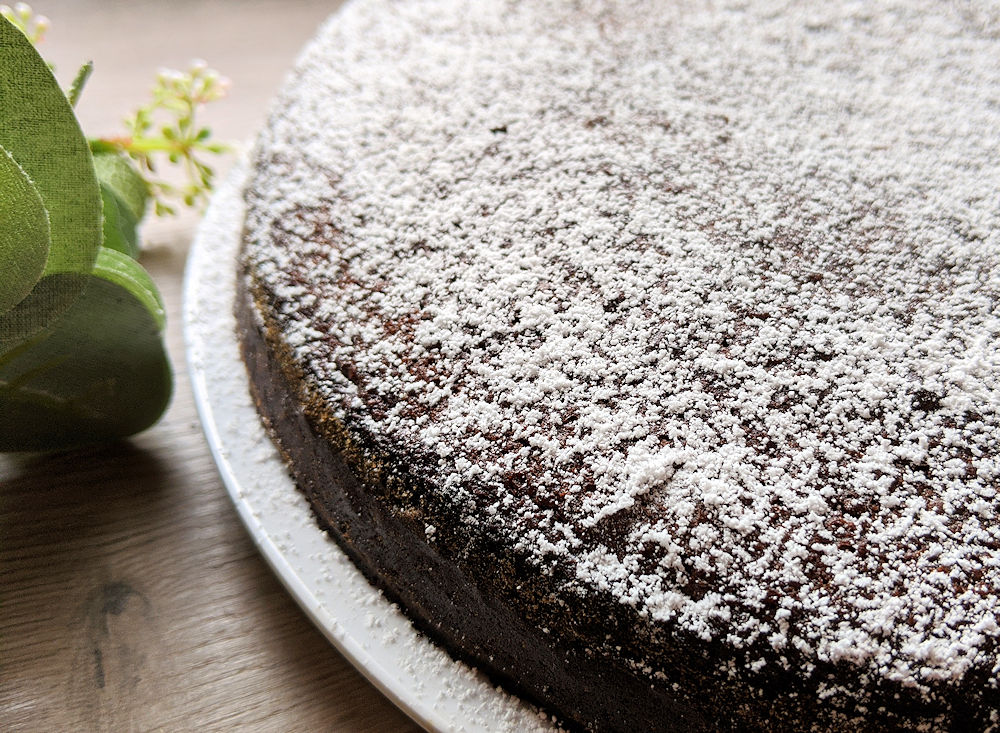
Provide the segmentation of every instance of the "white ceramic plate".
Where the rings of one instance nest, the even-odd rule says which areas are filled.
[[[371,682],[417,722],[431,731],[551,731],[553,726],[532,707],[494,687],[485,676],[456,661],[414,629],[400,610],[371,585],[314,521],[304,498],[299,494],[260,423],[248,391],[248,379],[239,354],[235,331],[234,302],[236,260],[243,220],[242,187],[246,169],[240,165],[216,195],[196,236],[187,269],[184,296],[184,320],[188,359],[195,400],[211,451],[237,511],[264,557],[299,604],[327,637]]]

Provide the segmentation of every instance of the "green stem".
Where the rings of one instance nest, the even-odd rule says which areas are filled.
[[[6,352],[0,353],[0,369],[17,359],[20,355],[24,353],[51,336],[52,332],[50,329],[45,329],[24,341],[19,343],[13,348]]]
[[[114,149],[130,153],[144,153],[161,152],[183,154],[192,147],[183,141],[172,141],[165,138],[154,138],[134,137],[132,138],[106,138],[100,140]]]
[[[124,137],[120,138],[98,138],[90,141],[92,153],[117,151],[143,154],[160,152],[167,153],[176,153],[190,157],[193,152],[200,151],[212,153],[228,152],[228,147],[217,143],[205,143],[194,138],[175,140],[170,140],[160,137]]]
[[[93,420],[101,417],[102,413],[74,398],[69,398],[39,390],[26,389],[21,386],[0,382],[0,400],[10,403],[19,400],[47,408],[53,412],[60,412],[78,420]]]
[[[24,385],[41,375],[46,373],[56,368],[68,359],[69,355],[65,355],[36,367],[8,381],[0,380],[0,389],[4,389],[12,391],[23,388]]]

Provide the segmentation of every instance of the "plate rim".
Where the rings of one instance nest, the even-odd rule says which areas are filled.
[[[249,379],[240,359],[233,304],[236,288],[235,262],[243,220],[242,190],[249,171],[245,155],[240,159],[214,195],[192,243],[185,270],[182,292],[185,360],[199,420],[215,464],[230,499],[258,551],[314,625],[361,674],[403,712],[426,730],[525,730],[527,724],[539,731],[554,730],[542,713],[528,703],[496,687],[482,673],[450,657],[447,652],[415,629],[400,609],[369,583],[333,540],[319,528],[259,420],[249,396]],[[284,484],[272,488],[276,495],[292,493],[308,514],[308,527],[298,527],[313,544],[319,539],[343,561],[323,569],[337,581],[358,586],[359,579],[368,593],[347,603],[317,592],[316,582],[305,579],[302,564],[314,562],[310,556],[298,554],[297,537],[276,538],[274,527],[266,525],[247,484],[258,480],[260,464],[252,470],[232,459],[260,449],[261,434],[271,454],[266,461],[272,474],[267,481],[277,481],[275,461]],[[470,700],[458,710],[473,717],[457,720],[452,710],[440,707],[442,685],[420,684],[403,670],[417,653],[439,658],[433,664],[447,679],[442,682],[446,691],[468,694]],[[368,607],[359,612],[377,613],[391,620],[395,635],[404,635],[402,644],[374,634],[359,638],[355,624],[344,626],[343,612],[358,612],[354,600]],[[252,411],[254,419],[247,445],[224,424],[226,413]],[[229,307],[205,314],[201,307],[212,300],[224,300]],[[214,392],[212,382],[223,377],[234,383],[231,391]],[[239,368],[225,372],[235,359]],[[386,659],[396,662],[393,669],[387,668]],[[225,284],[218,282],[219,274],[226,275]],[[499,713],[501,725],[492,725]]]

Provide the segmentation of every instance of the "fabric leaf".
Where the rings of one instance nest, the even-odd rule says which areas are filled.
[[[37,290],[49,276],[59,273],[88,274],[93,267],[102,238],[100,195],[88,146],[67,99],[48,66],[25,36],[5,18],[0,17],[0,144],[20,166],[34,185],[49,216],[50,246],[42,277],[35,286]],[[0,317],[0,352],[8,350],[13,342],[52,319],[79,295],[87,278],[58,278],[59,290],[52,281],[39,289],[44,298],[32,292],[21,302],[20,306]]]
[[[131,435],[153,424],[166,408],[172,391],[172,374],[161,336],[164,321],[162,304],[148,275],[134,260],[114,250],[102,250],[82,295],[55,321],[27,342],[0,358],[0,400],[5,416],[0,422],[0,451],[53,450],[116,439]]]
[[[139,254],[138,223],[128,206],[121,200],[111,187],[102,182],[100,186],[103,209],[103,242],[102,249],[107,248],[120,252],[132,258],[136,258]]]
[[[113,190],[120,200],[126,204],[136,220],[140,221],[145,215],[149,196],[149,186],[129,158],[117,152],[98,152],[93,155],[94,167],[98,181]]]
[[[26,297],[41,276],[48,256],[49,246],[49,233],[48,216],[38,192],[24,171],[4,149],[0,147],[0,262],[4,263],[3,275],[0,279],[0,314],[6,313]]]

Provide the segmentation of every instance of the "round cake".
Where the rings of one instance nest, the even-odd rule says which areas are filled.
[[[1000,345],[1000,8],[988,2],[731,2],[355,0],[330,20],[303,54],[257,143],[247,190],[239,316],[245,357],[260,411],[320,522],[368,576],[447,649],[574,727],[591,730],[987,730],[1000,724]]]

